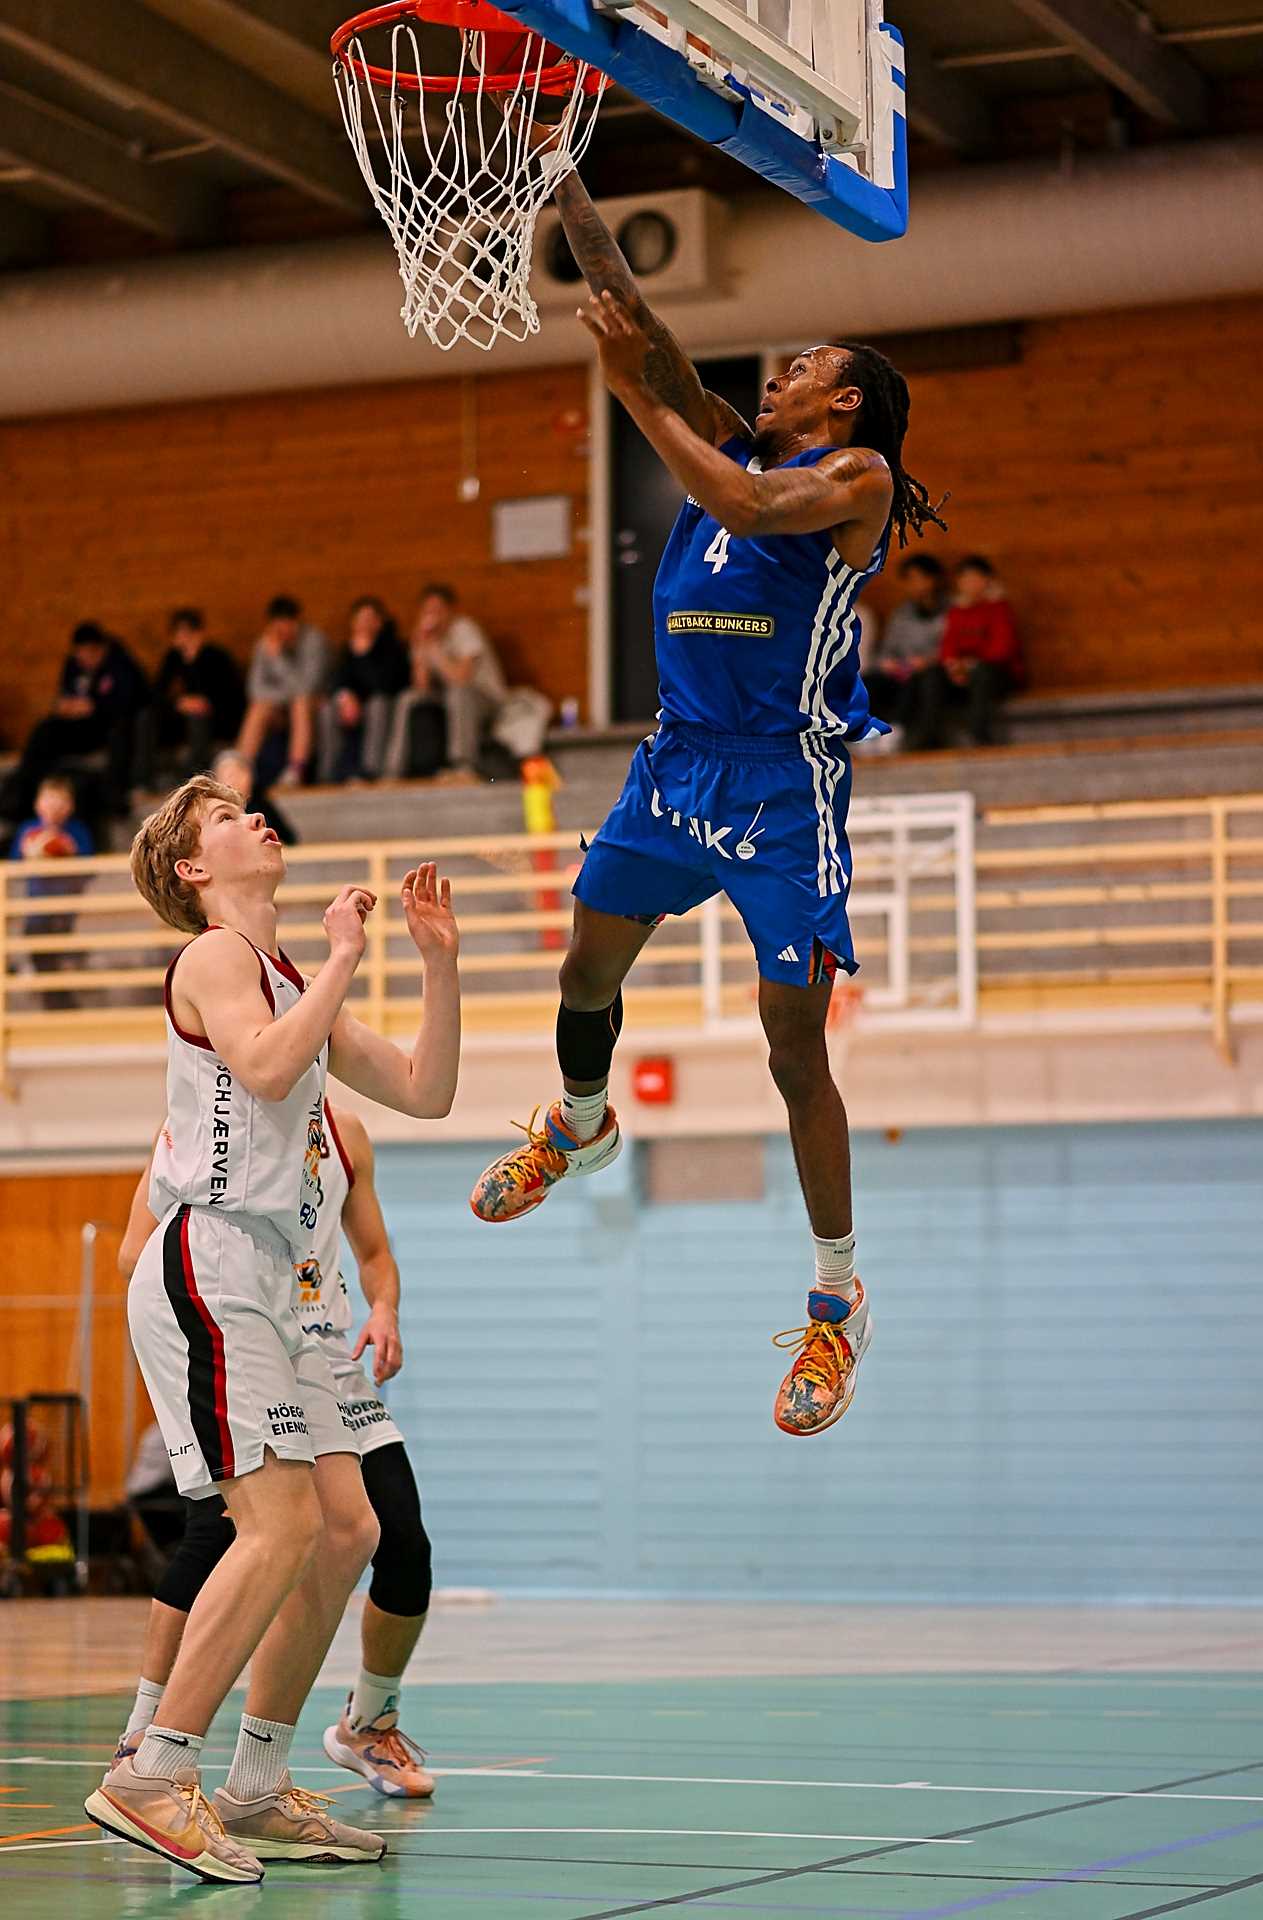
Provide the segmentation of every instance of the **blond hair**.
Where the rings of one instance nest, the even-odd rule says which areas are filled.
[[[198,890],[175,872],[178,861],[192,858],[198,853],[206,806],[219,800],[243,807],[245,799],[237,790],[201,773],[186,781],[146,820],[134,838],[131,851],[131,874],[138,891],[164,922],[180,931],[199,934],[207,924]]]

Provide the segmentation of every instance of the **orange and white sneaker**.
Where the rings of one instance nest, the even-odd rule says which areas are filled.
[[[622,1141],[615,1110],[607,1105],[601,1128],[593,1139],[581,1143],[565,1122],[560,1101],[548,1108],[543,1127],[537,1128],[538,1107],[524,1130],[527,1142],[494,1162],[481,1176],[471,1195],[470,1205],[477,1218],[494,1224],[519,1219],[540,1205],[557,1182],[564,1177],[595,1173],[612,1164],[621,1151]]]
[[[115,1762],[102,1784],[84,1802],[89,1819],[108,1832],[156,1854],[207,1882],[247,1884],[259,1883],[265,1877],[259,1857],[228,1835],[217,1813],[201,1792],[199,1772],[194,1768],[183,1769],[169,1777],[138,1776],[129,1755]]]
[[[363,1776],[378,1793],[386,1797],[431,1798],[435,1789],[435,1779],[425,1766],[426,1753],[398,1727],[398,1714],[387,1711],[358,1729],[351,1729],[348,1718],[350,1698],[347,1710],[336,1725],[325,1730],[322,1746],[331,1760]]]
[[[333,1864],[378,1862],[386,1852],[386,1842],[379,1834],[336,1821],[325,1811],[332,1803],[328,1797],[298,1789],[287,1771],[270,1793],[248,1801],[237,1800],[223,1789],[216,1790],[212,1804],[229,1838],[263,1859]]]
[[[774,1336],[774,1346],[797,1348],[795,1359],[779,1390],[774,1409],[774,1421],[782,1431],[799,1437],[819,1433],[839,1421],[853,1399],[859,1364],[873,1339],[873,1325],[864,1288],[857,1279],[855,1300],[849,1302],[837,1295],[813,1290],[808,1297],[808,1325]]]

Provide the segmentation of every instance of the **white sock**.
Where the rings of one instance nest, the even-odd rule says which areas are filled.
[[[842,1296],[850,1301],[855,1298],[854,1252],[856,1236],[853,1232],[840,1238],[828,1239],[813,1235],[816,1271],[815,1290]]]
[[[124,1739],[130,1739],[133,1735],[145,1733],[152,1723],[164,1690],[165,1683],[156,1683],[142,1676],[139,1683],[135,1700],[124,1731]]]
[[[578,1095],[563,1089],[561,1100],[563,1118],[580,1143],[594,1139],[599,1132],[604,1119],[607,1103],[607,1088],[603,1088],[596,1093],[588,1095]]]
[[[224,1790],[238,1801],[249,1801],[261,1798],[271,1793],[287,1770],[290,1747],[295,1730],[294,1726],[243,1714],[236,1748]]]
[[[145,1777],[171,1778],[179,1771],[198,1766],[205,1737],[151,1724],[133,1758],[132,1765],[136,1773]]]
[[[361,1668],[347,1708],[347,1723],[352,1731],[359,1731],[385,1714],[397,1714],[403,1675],[388,1677],[372,1673]]]

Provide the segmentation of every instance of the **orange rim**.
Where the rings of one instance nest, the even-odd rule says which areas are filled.
[[[503,93],[514,91],[522,81],[527,44],[537,41],[550,62],[538,72],[538,90],[544,94],[563,97],[573,92],[579,80],[579,64],[561,49],[546,42],[486,0],[395,0],[352,17],[335,32],[330,43],[331,54],[352,74],[375,85],[446,96],[478,92]],[[487,67],[479,73],[462,77],[450,75],[421,76],[373,65],[350,51],[352,41],[365,32],[411,20],[483,35]],[[590,70],[584,77],[581,88],[588,95],[599,90],[603,82],[600,75]]]

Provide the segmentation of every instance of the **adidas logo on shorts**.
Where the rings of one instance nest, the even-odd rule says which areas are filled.
[[[793,945],[789,945],[776,956],[781,962],[798,964],[799,958]]]

